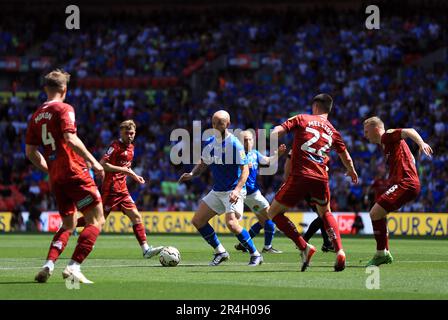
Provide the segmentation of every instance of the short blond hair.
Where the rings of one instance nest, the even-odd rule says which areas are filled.
[[[126,120],[122,122],[119,127],[121,131],[123,129],[129,130],[133,130],[132,129],[136,130],[136,125],[134,121],[132,120]]]
[[[364,126],[372,125],[376,125],[374,126],[378,127],[384,128],[384,123],[379,117],[375,116],[374,116],[367,119],[363,121]]]
[[[59,91],[64,89],[68,84],[70,80],[70,74],[61,69],[56,69],[45,75],[44,80],[44,86],[51,90],[55,90]]]
[[[254,132],[251,130],[243,130],[245,131],[241,131],[239,135],[242,140],[243,140],[245,135],[248,134],[250,134],[254,140],[255,137]]]

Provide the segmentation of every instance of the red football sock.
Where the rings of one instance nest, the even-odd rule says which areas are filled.
[[[133,225],[133,229],[135,236],[141,246],[142,245],[147,241],[145,229],[142,223],[138,223]]]
[[[78,218],[77,223],[77,227],[85,227],[86,223],[85,219],[82,215],[82,217]]]
[[[332,213],[328,211],[322,216],[323,224],[324,222],[324,227],[329,237],[332,242],[336,252],[337,252],[342,249],[343,249],[338,225],[336,220],[332,214]]]
[[[81,264],[86,258],[92,250],[100,231],[96,226],[92,225],[87,225],[81,233],[78,239],[78,243],[76,247],[72,256],[72,260]]]
[[[377,243],[377,250],[382,250],[386,249],[389,250],[388,238],[387,225],[387,221],[385,218],[376,221],[372,221],[372,224],[374,232],[375,239]]]
[[[279,229],[288,237],[295,243],[300,250],[304,250],[306,248],[307,244],[307,243],[300,234],[297,229],[293,222],[283,214],[278,214],[272,219]]]
[[[58,231],[54,236],[49,249],[47,257],[47,260],[51,260],[54,262],[58,259],[60,255],[64,250],[68,242],[71,232],[68,230],[66,230],[61,227]]]

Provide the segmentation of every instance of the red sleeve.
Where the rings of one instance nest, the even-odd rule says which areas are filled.
[[[39,135],[36,134],[36,128],[33,123],[33,121],[34,117],[32,117],[29,122],[27,127],[26,136],[26,144],[29,145],[40,145],[41,143],[41,141]]]
[[[384,144],[389,144],[400,141],[402,139],[401,135],[402,129],[396,129],[391,133],[387,133],[389,132],[384,133],[381,138],[381,143]]]
[[[344,143],[342,138],[339,132],[334,130],[332,147],[338,154],[344,152],[346,149],[345,143]]]
[[[301,115],[297,115],[295,116],[290,118],[280,125],[287,131],[288,132],[289,132],[295,128],[300,126],[301,120]]]
[[[62,110],[60,114],[60,118],[61,132],[64,133],[68,132],[71,133],[76,133],[75,117],[75,113],[73,107],[67,104],[65,104],[65,106]]]
[[[111,162],[116,152],[117,148],[115,142],[113,142],[109,147],[105,154],[103,155],[102,160],[109,163],[110,162]]]

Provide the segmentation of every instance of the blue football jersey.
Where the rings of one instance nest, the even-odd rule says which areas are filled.
[[[252,150],[246,154],[247,158],[249,167],[249,175],[246,184],[247,193],[248,195],[253,193],[260,189],[257,183],[258,168],[260,163],[261,154],[256,150]]]
[[[212,173],[214,182],[213,187],[213,191],[231,191],[237,186],[239,178],[241,175],[241,171],[240,166],[248,164],[244,148],[240,141],[234,136],[234,135],[230,134],[220,143],[218,142],[214,136],[209,138],[205,143],[202,154],[202,159],[209,167]]]

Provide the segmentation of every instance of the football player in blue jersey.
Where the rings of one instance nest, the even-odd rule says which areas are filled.
[[[263,155],[257,150],[253,149],[254,141],[254,136],[252,131],[247,130],[240,133],[240,140],[243,142],[249,167],[249,175],[246,184],[247,195],[244,202],[256,215],[259,221],[257,222],[250,228],[249,233],[252,239],[259,234],[260,230],[264,228],[264,233],[265,239],[264,244],[263,253],[281,253],[283,252],[272,247],[272,243],[275,232],[275,224],[267,217],[267,211],[269,207],[269,203],[266,198],[262,195],[257,182],[257,176],[259,172],[259,165],[267,166],[275,161],[286,152],[286,147],[283,143],[273,155],[269,157]],[[248,250],[239,242],[235,247],[235,249],[245,252]]]
[[[215,112],[212,118],[212,124],[215,134],[206,141],[202,153],[201,162],[195,166],[191,172],[183,173],[179,180],[179,184],[198,176],[209,167],[212,173],[214,184],[212,189],[202,200],[192,219],[192,223],[197,229],[205,240],[213,247],[215,251],[213,259],[209,265],[216,266],[229,259],[229,254],[219,240],[213,228],[208,221],[215,216],[224,214],[227,227],[234,233],[240,242],[250,253],[250,259],[249,266],[257,266],[263,262],[263,258],[256,248],[248,231],[240,225],[238,221],[242,218],[244,207],[244,199],[246,195],[246,182],[249,172],[247,158],[242,144],[228,129],[230,125],[230,115],[224,110]]]

